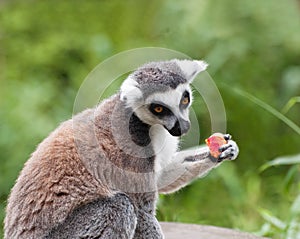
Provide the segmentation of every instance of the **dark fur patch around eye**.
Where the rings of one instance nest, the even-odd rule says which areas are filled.
[[[185,91],[182,95],[182,96],[179,107],[181,108],[179,109],[184,109],[188,107],[190,102],[190,95],[188,91]],[[188,103],[184,104],[183,103],[186,99],[186,98],[188,99]]]
[[[149,108],[150,112],[156,116],[161,117],[169,116],[173,115],[172,111],[167,107],[162,104],[157,103],[154,103],[150,104]],[[157,111],[157,108],[161,108],[162,110]]]

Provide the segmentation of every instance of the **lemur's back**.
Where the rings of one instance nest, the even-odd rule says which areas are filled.
[[[7,212],[7,216],[5,222],[5,238],[9,239],[16,238],[41,238],[51,228],[57,224],[62,222],[70,212],[83,203],[87,203],[103,196],[109,196],[111,192],[91,175],[82,163],[76,144],[75,136],[78,137],[78,134],[74,134],[74,129],[73,120],[69,120],[62,124],[40,144],[25,165],[12,191],[8,201]],[[92,118],[94,114],[94,110],[87,110],[74,118],[85,118],[87,122],[81,121],[82,128],[89,124],[88,118]],[[83,138],[89,138],[89,135],[82,135]]]

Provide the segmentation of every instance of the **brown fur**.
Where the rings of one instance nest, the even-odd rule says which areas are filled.
[[[76,208],[101,197],[112,196],[115,192],[122,191],[128,192],[136,203],[137,207],[146,205],[153,214],[157,195],[155,192],[153,168],[153,157],[150,145],[146,150],[141,152],[144,156],[144,159],[127,154],[120,149],[115,141],[115,136],[124,143],[128,141],[125,137],[124,126],[128,130],[126,123],[128,117],[118,94],[100,104],[96,109],[89,109],[77,115],[71,120],[65,122],[41,143],[25,165],[9,197],[5,222],[5,238],[41,238],[51,229],[64,221],[69,214]],[[112,128],[115,119],[120,123],[114,126],[117,135],[113,135]],[[152,190],[147,190],[150,184]]]
[[[74,138],[73,125],[73,119],[65,122],[59,127],[46,139],[41,143],[24,166],[8,200],[7,213],[5,221],[5,234],[7,239],[16,238],[40,238],[44,235],[46,230],[63,221],[72,210],[80,205],[91,201],[97,198],[111,195],[111,191],[92,176],[84,166],[77,151]],[[85,114],[93,112],[89,109]]]

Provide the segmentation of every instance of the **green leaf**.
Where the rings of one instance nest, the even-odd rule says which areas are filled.
[[[286,239],[300,239],[300,193],[294,201],[291,207],[291,212],[292,218],[288,225],[288,228],[286,234]]]
[[[287,226],[286,223],[285,223],[278,218],[273,215],[272,214],[271,212],[265,209],[259,208],[258,210],[259,214],[263,217],[265,221],[271,224],[277,228],[281,230],[284,230],[286,227]]]
[[[300,239],[300,219],[299,217],[295,217],[289,224],[288,226],[288,230],[287,230],[285,239]]]
[[[260,171],[263,171],[270,167],[275,166],[283,165],[287,165],[300,164],[300,154],[296,154],[298,155],[289,156],[285,156],[276,158],[273,160],[268,162],[260,167]]]
[[[265,223],[264,223],[259,231],[255,233],[255,234],[259,236],[263,236],[267,235],[271,232],[272,232],[271,224],[267,222]]]
[[[300,193],[294,201],[292,205],[291,210],[292,215],[299,216],[300,218]]]
[[[242,96],[248,99],[259,106],[275,116],[277,118],[282,121],[288,126],[292,129],[298,134],[300,135],[300,127],[284,115],[270,105],[259,99],[247,92],[237,88],[233,88],[233,91]]]
[[[295,96],[297,97],[292,97],[283,108],[282,111],[283,114],[286,114],[296,103],[300,103],[300,96]]]
[[[296,163],[296,165],[290,167],[290,168],[286,174],[286,176],[284,178],[283,182],[283,186],[285,193],[288,193],[291,187],[292,186],[295,179],[297,177],[299,173],[299,167]]]

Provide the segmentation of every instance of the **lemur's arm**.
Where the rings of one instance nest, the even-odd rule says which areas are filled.
[[[221,154],[220,154],[219,158],[215,158],[210,155],[209,148],[206,146],[195,149],[189,150],[180,151],[175,154],[171,163],[165,167],[158,178],[157,184],[159,193],[170,193],[178,190],[186,185],[195,178],[203,176],[209,172],[213,168],[217,167],[224,160],[233,160],[237,157],[239,150],[237,145],[233,140],[228,140],[228,143],[220,147]]]

